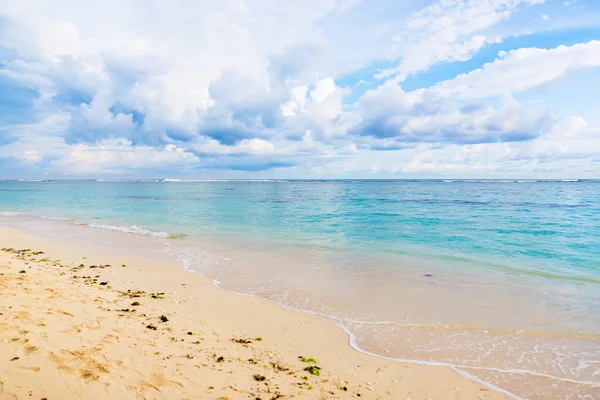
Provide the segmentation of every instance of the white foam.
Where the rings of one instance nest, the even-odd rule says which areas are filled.
[[[11,216],[19,215],[23,214],[19,212],[7,211],[3,211],[5,212],[0,212],[0,215],[5,216]]]
[[[56,217],[44,216],[40,216],[40,218],[48,220],[61,221],[71,221],[72,219],[73,218]]]
[[[167,238],[171,236],[168,233],[164,232],[158,232],[149,230],[137,225],[123,226],[118,226],[98,224],[93,223],[86,225],[92,228],[102,229],[134,234],[154,237],[161,238]]]

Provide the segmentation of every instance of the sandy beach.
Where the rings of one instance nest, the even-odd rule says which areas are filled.
[[[444,367],[399,363],[362,354],[349,347],[347,335],[332,324],[317,317],[293,312],[256,298],[241,296],[219,290],[209,282],[174,265],[160,265],[144,259],[124,259],[108,250],[95,254],[3,227],[0,231],[0,319],[0,399],[239,399],[320,398],[451,399],[497,399],[505,397]]]

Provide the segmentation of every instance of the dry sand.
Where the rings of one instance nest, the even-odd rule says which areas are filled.
[[[6,228],[0,228],[0,247],[14,249],[0,251],[0,399],[291,399],[344,399],[349,398],[386,399],[500,399],[504,396],[459,375],[450,368],[394,362],[362,354],[350,348],[346,334],[332,324],[318,317],[289,311],[263,300],[223,292],[204,279],[177,266],[154,263],[150,260],[124,258],[107,249],[98,255]],[[316,359],[316,363],[302,361],[300,357]]]

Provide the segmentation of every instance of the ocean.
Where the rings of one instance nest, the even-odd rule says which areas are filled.
[[[394,360],[449,366],[464,376],[520,399],[600,399],[600,180],[238,180],[234,181],[130,180],[53,180],[49,181],[0,181],[0,223],[35,233],[74,241],[93,238],[93,232],[113,232],[111,246],[127,246],[126,237],[135,237],[136,245],[157,251],[193,273],[200,274],[224,290],[265,298],[287,308],[324,317],[346,331],[355,350]]]

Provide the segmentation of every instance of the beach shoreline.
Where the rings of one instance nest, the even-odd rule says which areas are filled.
[[[1,247],[12,250],[0,252],[2,295],[1,374],[3,395],[28,396],[33,393],[40,398],[278,398],[323,398],[458,399],[469,398],[498,399],[507,397],[478,383],[467,380],[448,367],[411,364],[387,360],[357,352],[350,347],[346,333],[321,317],[289,311],[260,298],[237,295],[217,289],[211,282],[176,265],[168,265],[137,257],[124,257],[107,249],[92,252],[3,227],[0,231]]]

